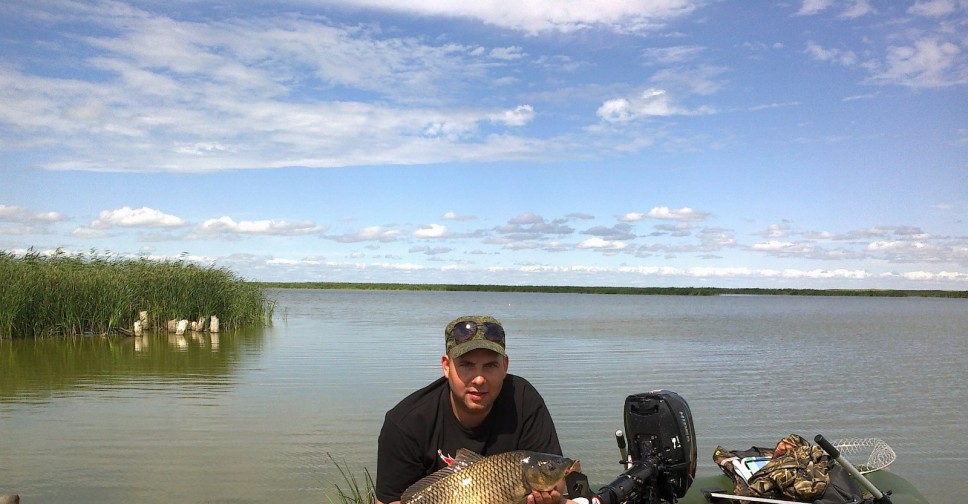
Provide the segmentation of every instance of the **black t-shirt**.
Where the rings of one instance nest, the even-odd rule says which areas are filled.
[[[385,504],[399,500],[404,490],[420,479],[446,466],[462,447],[485,456],[516,450],[528,450],[561,455],[560,443],[551,417],[541,396],[533,386],[523,378],[508,374],[504,380],[501,391],[485,421],[475,429],[467,429],[460,425],[451,409],[449,384],[443,377],[406,397],[387,413],[379,438],[376,490],[376,498]]]

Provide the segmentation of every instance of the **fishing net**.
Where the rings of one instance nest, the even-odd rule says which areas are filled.
[[[851,461],[856,468],[862,475],[885,468],[897,458],[893,449],[884,441],[878,438],[847,438],[833,441],[832,445],[837,448],[844,457]],[[860,461],[866,458],[866,462]]]

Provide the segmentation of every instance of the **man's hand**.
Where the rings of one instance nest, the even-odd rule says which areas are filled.
[[[554,489],[549,492],[543,492],[535,490],[526,498],[526,504],[576,504],[572,501],[564,499],[558,489]]]

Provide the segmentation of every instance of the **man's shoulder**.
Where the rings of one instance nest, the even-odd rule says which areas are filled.
[[[514,383],[533,388],[532,384],[528,380],[521,376],[510,373],[506,373],[505,381],[510,381]]]
[[[505,411],[510,408],[527,416],[535,412],[545,409],[545,402],[543,397],[533,385],[526,379],[520,376],[508,374],[505,379],[500,396],[495,404],[498,409]]]
[[[541,398],[540,394],[534,386],[526,379],[520,376],[508,373],[505,378],[504,388],[510,385],[509,389],[515,397],[521,397],[532,398],[536,397]]]
[[[435,414],[442,397],[444,397],[442,390],[449,387],[448,382],[443,377],[438,379],[424,387],[413,392],[403,399],[387,412],[387,417],[399,421],[411,416],[416,413],[426,413]]]

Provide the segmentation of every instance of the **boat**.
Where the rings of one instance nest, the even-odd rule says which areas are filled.
[[[885,493],[890,492],[889,496],[892,504],[929,504],[925,497],[909,482],[901,476],[893,472],[885,470],[880,470],[865,475],[875,486]],[[712,502],[703,493],[714,489],[731,493],[733,489],[733,483],[731,479],[724,475],[697,477],[683,498],[678,500],[678,504],[709,504]],[[725,501],[717,500],[717,503]]]
[[[616,431],[621,460],[627,460],[626,470],[609,484],[592,493],[585,478],[579,473],[566,480],[570,496],[580,496],[591,504],[657,504],[661,502],[689,504],[728,504],[746,502],[777,504],[788,502],[802,502],[822,504],[927,504],[927,500],[904,478],[885,469],[896,457],[892,449],[880,439],[840,440],[829,442],[820,434],[814,437],[815,445],[795,433],[783,438],[774,449],[753,448],[740,452],[718,447],[713,458],[722,471],[721,475],[696,478],[697,458],[694,427],[691,412],[685,400],[674,392],[665,389],[627,396],[624,409],[625,431]],[[765,486],[767,491],[754,498],[749,489],[760,491]],[[857,467],[846,457],[859,455]],[[744,486],[739,493],[746,496],[734,495],[737,485]]]

